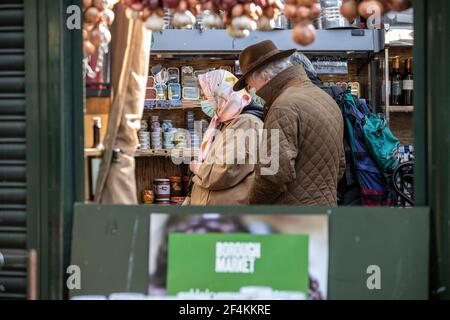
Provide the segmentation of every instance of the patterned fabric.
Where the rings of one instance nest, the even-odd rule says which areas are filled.
[[[211,122],[202,142],[199,154],[199,162],[202,162],[206,157],[211,148],[211,144],[214,136],[215,130],[219,124],[235,119],[242,113],[243,109],[251,103],[251,96],[244,90],[236,92],[233,91],[233,87],[238,79],[231,73],[225,70],[215,70],[199,76],[199,82],[202,90],[207,100],[211,100],[216,107],[216,113]]]
[[[250,204],[310,205],[337,206],[337,185],[344,172],[345,164],[345,156],[343,144],[344,129],[342,116],[338,106],[332,98],[309,80],[302,66],[295,66],[284,71],[273,79],[257,93],[262,98],[266,101],[265,120],[264,128],[268,130],[263,139],[263,145],[267,143],[268,149],[257,167],[256,172],[255,183],[250,193]],[[271,175],[263,175],[261,169],[270,165],[261,165],[270,161],[277,158],[276,154],[273,158],[271,149],[276,150],[272,145],[271,138],[274,129],[279,131],[279,141],[274,141],[279,146],[278,159],[278,171]]]

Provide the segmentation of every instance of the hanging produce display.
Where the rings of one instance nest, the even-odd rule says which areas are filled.
[[[121,0],[127,8],[127,17],[135,19],[142,19],[149,30],[156,31],[162,31],[165,27],[164,18],[166,9],[170,10],[172,18],[171,25],[176,28],[192,28],[196,25],[198,16],[202,18],[202,27],[208,29],[215,29],[225,27],[230,35],[235,38],[247,37],[252,30],[269,31],[275,28],[275,22],[280,14],[284,14],[294,26],[292,36],[293,40],[297,43],[304,46],[311,44],[316,38],[316,30],[312,22],[320,16],[321,10],[317,0],[257,0],[253,1],[245,0]],[[343,0],[340,10],[342,15],[351,22],[359,16],[366,18],[377,12],[382,15],[391,10],[402,11],[413,6],[410,0]],[[95,20],[95,9],[88,14]],[[88,0],[84,2],[96,3],[103,0]],[[89,51],[93,50],[92,46],[87,44]],[[93,40],[89,42],[95,46]],[[95,3],[91,7],[96,7]]]
[[[114,21],[115,15],[112,9],[121,0],[83,0],[84,20],[82,35],[83,33],[84,65],[84,74],[86,77],[86,87],[103,88],[103,83],[106,81],[103,74],[106,57],[109,51],[109,45],[111,41],[111,34],[109,27]]]
[[[83,44],[85,56],[89,56],[94,54],[99,51],[103,51],[101,53],[106,50],[111,40],[111,35],[109,27],[114,21],[114,17],[113,7],[121,0],[83,0],[84,12],[83,37]],[[102,54],[98,55],[102,57]]]
[[[343,0],[341,8],[341,14],[347,19],[351,22],[356,19],[358,15],[359,15],[367,19],[368,18],[375,13],[380,13],[380,15],[383,15],[389,11],[403,11],[408,9],[412,7],[412,3],[411,0],[364,0],[359,2],[359,5],[356,0]]]
[[[316,30],[313,25],[313,21],[319,17],[321,12],[320,8],[317,4],[317,0],[287,0],[286,3],[287,4],[284,10],[286,17],[295,23],[292,36],[293,40],[297,43],[304,46],[311,44],[315,39],[316,34]]]

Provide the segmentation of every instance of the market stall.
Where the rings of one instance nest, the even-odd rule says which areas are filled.
[[[196,156],[204,132],[208,125],[208,118],[201,111],[200,102],[203,98],[198,82],[198,75],[214,69],[225,69],[239,76],[240,72],[238,62],[239,53],[246,47],[269,37],[281,49],[286,50],[295,46],[292,39],[301,44],[298,49],[308,55],[325,85],[351,89],[354,95],[370,104],[375,112],[384,114],[388,121],[391,117],[390,127],[399,138],[401,144],[399,158],[406,163],[413,158],[412,117],[411,119],[413,77],[411,71],[411,50],[406,47],[393,47],[401,42],[394,28],[397,22],[411,31],[412,11],[403,14],[402,19],[395,14],[386,20],[390,33],[366,25],[372,23],[363,16],[352,19],[352,23],[339,14],[332,17],[328,14],[339,11],[340,3],[318,2],[312,6],[299,4],[297,10],[310,12],[310,18],[289,12],[298,5],[295,1],[280,10],[282,3],[272,2],[258,6],[229,8],[225,6],[209,8],[210,2],[194,7],[192,3],[184,10],[178,2],[161,6],[155,4],[156,8],[128,4],[128,15],[146,22],[146,26],[154,31],[152,38],[150,65],[146,86],[145,101],[137,102],[144,106],[137,150],[134,154],[136,161],[136,196],[139,203],[153,204],[159,198],[163,204],[181,204],[186,195],[189,177],[188,164]],[[94,199],[94,190],[96,186],[101,147],[85,150],[90,160],[87,164],[87,199]],[[235,28],[234,22],[241,16],[251,20],[271,19],[270,28],[260,26],[249,38],[247,33],[238,35],[230,29]],[[304,39],[295,38],[296,26],[306,26],[315,25],[314,38],[308,38],[308,43],[303,43]],[[177,189],[173,195],[169,192],[158,197],[156,184],[164,184]],[[87,145],[98,145],[91,133],[92,125],[87,125]],[[179,25],[182,14],[197,16],[189,24]],[[391,81],[393,64],[403,67],[396,69],[398,81]],[[89,116],[85,123],[98,123],[100,115]],[[112,129],[107,127],[98,130],[97,137]],[[345,2],[343,13],[348,15],[349,2]],[[193,132],[196,121],[201,127],[198,132]],[[405,4],[394,9],[404,9],[409,5]],[[322,14],[314,12],[322,6]],[[108,154],[104,159],[111,159],[112,155]],[[160,19],[160,24],[150,22]],[[408,101],[403,100],[407,91]],[[264,8],[262,14],[257,8]],[[396,96],[390,94],[394,89]]]
[[[328,253],[321,263],[325,270],[307,269],[317,264],[317,257],[299,258],[309,262],[301,279],[309,282],[309,286],[287,287],[277,282],[265,284],[294,299],[387,298],[407,298],[420,299],[426,296],[426,282],[418,283],[407,279],[422,278],[427,266],[421,262],[428,253],[425,249],[428,236],[420,226],[427,220],[427,210],[419,208],[407,212],[385,209],[384,214],[375,219],[376,209],[288,208],[194,208],[180,207],[186,197],[189,179],[188,165],[198,152],[201,135],[208,125],[208,118],[201,110],[200,103],[203,99],[197,77],[211,70],[224,69],[240,76],[239,54],[246,47],[269,37],[282,51],[295,47],[310,58],[324,84],[349,89],[354,96],[369,103],[376,113],[392,118],[392,112],[412,112],[411,47],[395,47],[394,36],[379,28],[367,28],[368,16],[362,15],[349,20],[338,14],[333,20],[327,13],[339,11],[340,2],[329,8],[320,1],[298,6],[299,13],[289,13],[298,3],[290,1],[282,12],[273,1],[274,11],[266,10],[257,18],[258,10],[244,6],[237,8],[210,8],[212,12],[201,14],[189,2],[189,8],[179,8],[175,1],[171,9],[126,1],[128,17],[144,21],[146,26],[153,31],[152,44],[148,53],[150,60],[145,86],[145,99],[141,96],[142,115],[137,133],[139,144],[134,154],[136,183],[135,196],[141,207],[114,207],[78,206],[74,229],[73,262],[85,266],[87,275],[80,290],[71,291],[71,296],[116,294],[110,298],[156,296],[149,287],[163,287],[164,294],[155,298],[170,297],[191,297],[184,289],[199,285],[184,280],[196,277],[181,270],[163,270],[157,266],[167,264],[166,260],[154,261],[166,255],[176,258],[175,252],[190,252],[200,264],[187,266],[186,270],[209,269],[201,263],[209,258],[197,257],[182,243],[196,240],[188,235],[201,230],[198,246],[212,246],[218,241],[267,241],[251,231],[255,225],[267,224],[266,219],[257,216],[265,215],[274,222],[284,214],[287,218],[287,232],[311,239],[309,251]],[[369,260],[374,259],[380,262],[389,279],[394,277],[396,265],[403,259],[401,252],[407,255],[407,278],[398,280],[402,290],[394,283],[378,292],[368,288],[364,276],[372,271]],[[400,119],[400,128],[391,124],[391,129],[399,134],[402,145],[399,160],[408,161],[412,159],[412,124]],[[202,281],[215,283],[217,291],[235,290],[242,286],[240,294],[244,295],[250,284],[262,284],[254,279],[225,288],[225,277],[216,284],[216,278],[226,267],[216,261],[216,273]],[[208,245],[201,242],[212,232],[223,232],[210,225],[222,225],[228,214],[234,214],[240,222]],[[152,234],[155,228],[175,230],[187,236],[178,240],[179,245],[166,243]],[[293,227],[307,224],[309,214],[323,222],[321,246],[314,242],[314,231]],[[379,252],[380,239],[376,236],[387,224],[392,228],[392,233],[385,232],[382,242],[398,244],[387,251]],[[343,12],[349,18],[357,6],[353,1],[345,1]],[[269,18],[268,27],[260,26],[248,36],[254,20],[261,20]],[[116,266],[101,275],[97,260]],[[185,217],[181,223],[170,229],[171,215]],[[110,242],[121,243],[112,258],[107,249]],[[107,234],[97,237],[90,233],[99,228],[106,228]],[[412,243],[399,242],[398,229],[405,240],[419,234]],[[237,29],[240,17],[247,19],[247,28]],[[81,233],[98,245],[90,247],[81,238]],[[91,184],[96,182],[92,164],[88,173]],[[249,236],[233,240],[233,234],[245,231]],[[348,261],[341,257],[350,245],[354,250],[346,252]],[[100,147],[88,156],[99,156]],[[406,9],[410,3],[406,1],[398,10]],[[374,1],[374,5],[387,9],[384,4]],[[314,11],[323,4],[322,15]],[[108,284],[110,276],[120,280]],[[95,214],[99,221],[86,220]],[[276,267],[270,263],[264,267],[272,270]],[[231,267],[242,272],[249,269]],[[98,129],[93,138],[97,139],[100,133]],[[198,128],[193,127],[195,122],[202,124]],[[195,225],[185,226],[188,220]],[[112,155],[112,163],[119,160]],[[310,15],[303,15],[306,8]],[[276,232],[283,234],[283,227]],[[216,20],[222,14],[224,20]],[[215,218],[207,218],[212,212]],[[96,255],[99,250],[105,254]]]
[[[392,129],[404,145],[410,145],[413,138],[415,164],[413,173],[415,192],[414,209],[362,208],[189,208],[177,206],[113,206],[93,205],[96,176],[103,152],[104,137],[108,129],[109,117],[114,96],[110,72],[107,68],[86,86],[87,99],[83,102],[83,28],[68,29],[67,21],[85,2],[91,7],[99,1],[65,1],[53,0],[32,1],[10,0],[0,5],[0,152],[0,298],[15,299],[37,298],[50,299],[67,299],[66,272],[72,263],[82,267],[82,290],[70,292],[70,296],[132,292],[147,295],[149,285],[151,214],[198,215],[213,211],[222,215],[242,213],[253,215],[280,213],[293,216],[315,214],[320,218],[329,217],[329,270],[327,298],[448,298],[449,243],[448,238],[449,187],[448,118],[448,58],[449,2],[441,0],[428,1],[414,0],[414,29],[397,24],[386,33],[367,29],[335,30],[317,29],[314,43],[297,47],[310,57],[327,55],[339,50],[339,56],[348,59],[350,73],[342,78],[332,75],[327,80],[331,82],[360,82],[364,98],[389,118]],[[195,66],[193,58],[210,61],[212,57],[235,61],[239,50],[255,41],[280,34],[276,44],[283,50],[297,45],[291,41],[291,29],[275,30],[269,33],[242,31],[246,38],[224,38],[228,30],[165,29],[163,33],[154,32],[150,64],[154,60],[167,67],[180,61],[186,66]],[[393,84],[388,81],[392,73],[397,91],[399,79],[407,81],[405,91],[410,92],[410,74],[402,69],[413,51],[414,107],[383,102]],[[171,165],[169,169],[151,169],[142,180],[142,190],[151,190],[156,177],[182,177],[179,167]],[[368,267],[378,263],[386,272],[381,291],[368,291]],[[158,111],[174,119],[176,127],[184,127],[185,110],[147,109],[148,120]],[[163,160],[144,155],[136,160],[152,163]],[[397,13],[391,25],[409,20]],[[132,192],[135,199],[143,200],[140,189]],[[322,54],[316,49],[325,46],[328,50]],[[274,28],[282,26],[281,20],[275,20]],[[205,224],[194,224],[195,230],[203,228]],[[302,286],[307,277],[303,267]],[[371,85],[375,73],[378,85]],[[145,109],[144,95],[139,108]],[[149,65],[145,77],[152,75]],[[342,1],[354,7],[354,1]],[[414,130],[408,130],[412,118]],[[84,49],[94,50],[88,43]],[[207,222],[209,228],[218,226]]]

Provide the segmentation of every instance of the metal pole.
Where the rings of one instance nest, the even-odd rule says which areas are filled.
[[[35,251],[34,249],[29,251],[28,258],[28,286],[27,296],[28,300],[36,300],[38,299],[37,290],[37,261],[38,259],[36,249]]]

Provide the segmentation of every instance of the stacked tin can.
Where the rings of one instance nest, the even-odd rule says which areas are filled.
[[[151,149],[150,148],[150,133],[148,130],[148,122],[145,120],[141,120],[141,128],[138,134],[139,138],[140,145],[140,149],[145,150]]]
[[[191,148],[194,149],[200,149],[200,138],[197,134],[193,133],[192,135],[191,133]]]
[[[174,148],[173,139],[173,135],[176,130],[176,129],[173,128],[173,124],[172,120],[163,120],[162,128],[163,132],[164,140],[164,149],[168,149],[169,150]]]
[[[173,136],[173,140],[175,144],[178,149],[185,149],[188,147],[187,142],[187,135],[185,130],[179,130],[175,132]]]
[[[191,137],[191,141],[192,141],[192,137],[195,133],[195,116],[193,111],[187,111],[185,114],[185,119],[186,129],[188,130]]]
[[[158,149],[156,150],[162,149],[162,130],[161,126],[159,122],[159,117],[157,116],[152,116],[151,121],[151,144],[153,149]]]
[[[196,149],[198,149],[200,145],[200,138],[196,132],[195,131],[195,115],[193,111],[187,111],[185,115],[186,119],[185,117],[186,129],[187,129],[189,133],[190,147]]]

